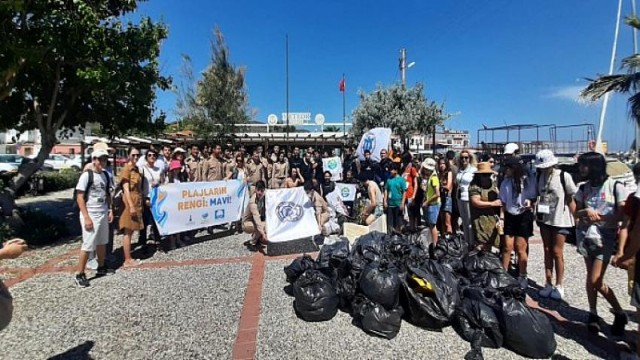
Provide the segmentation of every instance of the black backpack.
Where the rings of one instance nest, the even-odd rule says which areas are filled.
[[[88,199],[89,192],[94,182],[94,170],[87,170],[86,173],[88,173],[88,179],[87,184],[83,193],[83,198],[84,196],[85,204]],[[73,206],[74,210],[79,210],[77,202],[78,190],[74,189],[72,198],[73,200]],[[111,182],[111,177],[107,172],[103,170],[102,172],[105,176],[107,180],[107,193],[110,194]]]

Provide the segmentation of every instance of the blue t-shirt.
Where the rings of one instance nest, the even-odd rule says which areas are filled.
[[[399,176],[396,176],[387,180],[385,186],[385,190],[389,192],[387,203],[388,207],[398,207],[401,205],[404,194],[407,190],[407,184],[403,177]]]

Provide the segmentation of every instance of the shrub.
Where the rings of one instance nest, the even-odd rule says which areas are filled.
[[[62,170],[59,172],[42,172],[35,175],[44,178],[44,193],[58,191],[67,189],[75,187],[79,179],[81,173],[68,169],[66,170]]]
[[[69,235],[69,231],[62,220],[51,216],[39,210],[27,210],[21,213],[21,217],[24,223],[19,229],[12,229],[5,234],[5,239],[13,237],[23,238],[30,246],[41,246],[51,244]]]

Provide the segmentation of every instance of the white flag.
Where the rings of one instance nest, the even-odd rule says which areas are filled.
[[[336,183],[336,186],[335,191],[341,195],[342,201],[355,201],[356,191],[356,184],[355,184]]]
[[[277,189],[266,190],[266,223],[267,235],[270,242],[284,242],[314,236],[320,233],[318,224],[316,220],[315,209],[303,187],[295,187],[297,188]]]
[[[368,149],[371,153],[371,159],[378,162],[380,161],[380,151],[384,149],[388,149],[390,144],[392,131],[388,128],[374,128],[365,133],[362,137],[356,152],[361,161],[365,159],[364,152]]]
[[[322,159],[323,163],[323,171],[329,171],[332,175],[331,180],[334,181],[338,180],[342,180],[342,174],[343,172],[342,163],[339,157],[335,156],[330,158]]]

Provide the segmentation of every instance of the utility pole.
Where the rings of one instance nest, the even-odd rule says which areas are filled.
[[[285,63],[286,69],[286,136],[288,140],[289,134],[289,51],[288,34],[286,34],[286,60],[285,58],[286,65]]]
[[[403,89],[405,88],[406,84],[406,49],[402,48],[400,51],[399,67],[400,67],[402,81],[402,85]]]

